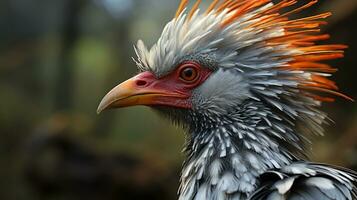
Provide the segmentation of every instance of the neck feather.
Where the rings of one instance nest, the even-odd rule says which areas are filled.
[[[204,199],[220,199],[217,197],[245,199],[256,189],[258,176],[271,168],[279,168],[284,165],[291,163],[295,159],[294,155],[296,148],[291,148],[291,141],[300,139],[293,133],[293,129],[289,123],[285,123],[279,118],[275,118],[271,115],[264,114],[259,116],[258,112],[253,112],[261,109],[248,106],[244,111],[244,116],[239,114],[239,110],[235,114],[229,113],[230,118],[226,118],[221,116],[216,118],[211,115],[207,116],[197,116],[191,117],[191,124],[195,124],[190,130],[186,144],[185,150],[187,157],[182,171],[180,191],[180,200],[193,199],[197,197]],[[284,133],[287,137],[281,137]],[[236,116],[233,120],[231,116]]]
[[[199,133],[191,133],[192,138],[188,141],[186,151],[188,157],[184,164],[181,178],[180,195],[180,200],[193,199],[198,196],[205,195],[203,199],[215,199],[207,195],[227,197],[241,197],[238,199],[246,199],[248,194],[255,190],[257,183],[257,177],[270,168],[278,168],[291,162],[293,158],[289,152],[279,146],[276,141],[272,140],[265,136],[257,136],[258,133],[248,127],[243,127],[236,123],[221,126],[211,130],[206,130]]]

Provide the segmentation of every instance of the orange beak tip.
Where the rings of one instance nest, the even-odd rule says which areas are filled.
[[[97,109],[96,113],[98,114],[96,115],[102,114],[100,113],[104,110],[99,106]]]
[[[98,107],[96,112],[98,115],[104,111],[105,109],[106,111],[107,106],[103,104],[103,101],[101,101]]]

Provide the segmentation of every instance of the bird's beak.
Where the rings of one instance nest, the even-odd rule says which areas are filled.
[[[172,89],[170,85],[164,82],[157,79],[153,76],[151,72],[144,72],[132,78],[127,80],[113,88],[110,92],[106,94],[100,103],[97,110],[98,114],[105,110],[109,109],[139,105],[166,105],[180,107],[187,107],[185,99],[189,96],[185,94]]]

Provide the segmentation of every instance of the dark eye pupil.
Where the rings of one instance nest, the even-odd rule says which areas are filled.
[[[179,77],[180,75],[181,80],[183,80],[187,82],[193,82],[197,79],[198,75],[198,73],[196,67],[191,64],[187,64],[185,65],[184,65],[180,72],[180,73]]]
[[[184,73],[184,77],[191,78],[193,75],[193,70],[191,69],[185,69],[183,73]]]

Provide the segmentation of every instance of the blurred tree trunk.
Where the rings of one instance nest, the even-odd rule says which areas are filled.
[[[80,36],[79,23],[80,12],[84,4],[82,0],[67,0],[63,3],[65,4],[64,9],[65,13],[64,14],[63,27],[63,31],[62,48],[59,57],[58,74],[56,78],[55,85],[55,95],[54,110],[60,110],[58,111],[69,110],[73,105],[73,97],[72,90],[74,83],[74,76],[73,69],[74,71],[72,51],[74,46],[76,42]]]
[[[121,81],[125,76],[123,72],[124,72],[126,68],[130,65],[135,65],[131,61],[132,51],[130,51],[132,48],[130,41],[129,32],[130,17],[120,20],[116,26],[117,30],[115,31],[116,35],[116,42],[112,45],[116,45],[113,49],[117,50],[117,56],[119,66],[113,68],[109,71],[107,80],[105,84],[105,88],[108,88],[108,91]],[[101,116],[97,121],[95,128],[95,133],[102,134],[109,133],[113,128],[114,123],[117,119],[114,117],[114,113],[106,113],[106,115]],[[133,70],[135,67],[133,66]]]

